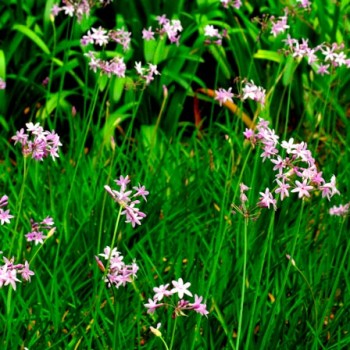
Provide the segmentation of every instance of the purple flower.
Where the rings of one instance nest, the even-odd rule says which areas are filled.
[[[143,29],[142,32],[142,39],[143,39],[147,41],[151,40],[155,40],[154,35],[155,34],[152,30],[152,27],[147,28],[149,29]]]
[[[328,74],[330,74],[328,70],[329,66],[329,64],[325,65],[323,64],[319,64],[321,65],[315,66],[317,67],[317,71],[316,73],[323,76],[323,75]]]
[[[164,296],[169,296],[173,294],[172,292],[168,290],[169,284],[165,284],[167,285],[161,285],[158,287],[154,287],[153,290],[156,294],[154,296],[154,300],[155,300],[159,301],[163,299]]]
[[[113,190],[107,185],[104,186],[105,190],[109,193],[114,200],[116,202],[124,209],[120,214],[126,216],[126,223],[130,223],[134,228],[136,225],[141,225],[141,220],[147,215],[140,211],[138,207],[135,206],[141,202],[136,199],[134,200],[130,199],[134,197],[142,196],[146,201],[146,197],[149,193],[144,186],[138,185],[140,186],[132,188],[137,191],[132,196],[132,191],[126,191],[128,185],[130,181],[129,176],[124,177],[120,176],[119,180],[113,180],[121,187],[120,191]]]
[[[206,316],[209,312],[206,309],[206,304],[202,304],[201,302],[203,299],[204,298],[195,294],[195,300],[193,304],[190,303],[189,305],[192,309],[198,313],[199,313]]]
[[[31,281],[31,277],[29,277],[34,275],[34,272],[29,269],[29,265],[28,261],[25,261],[25,264],[23,268],[20,272],[23,280],[31,282],[29,281]]]
[[[50,226],[54,225],[53,219],[52,218],[48,216],[42,221],[40,223],[36,222],[35,223],[33,219],[30,219],[32,231],[26,234],[25,236],[28,242],[30,242],[34,241],[35,245],[44,243],[44,239],[47,238],[41,230],[46,230],[52,228]],[[55,228],[52,229],[55,230]]]
[[[10,214],[10,210],[6,210],[2,209],[4,207],[8,205],[8,197],[7,195],[3,195],[0,199],[0,217],[1,225],[4,225],[4,223],[10,223],[10,218],[11,220],[14,216]]]
[[[341,216],[345,217],[345,216],[349,215],[350,209],[350,203],[346,203],[345,205],[333,206],[334,207],[330,208],[329,213],[331,215],[337,216]]]
[[[276,201],[273,197],[272,193],[270,192],[269,188],[266,188],[265,192],[261,192],[259,193],[261,196],[259,200],[258,205],[261,207],[265,207],[269,209],[270,207],[270,205],[272,205],[275,211],[277,209],[276,205]]]
[[[219,90],[215,90],[215,100],[218,100],[220,105],[221,107],[222,105],[222,104],[228,101],[231,102],[233,102],[232,97],[233,97],[233,93],[231,92],[232,88],[231,87],[227,90],[226,90],[222,88],[217,89]]]
[[[151,314],[155,312],[156,309],[163,306],[165,304],[157,304],[157,300],[148,299],[148,303],[147,303],[143,305],[148,309],[147,312],[147,313],[151,313]]]
[[[271,30],[271,34],[276,37],[278,35],[285,32],[289,27],[289,25],[287,25],[287,15],[288,15],[287,11],[285,11],[285,15],[278,18],[280,19],[277,22],[271,21],[273,25]]]
[[[278,180],[276,180],[278,187],[275,191],[275,193],[280,193],[280,197],[282,201],[285,197],[289,197],[289,193],[288,190],[291,186],[290,185],[285,183]]]
[[[298,192],[298,196],[299,198],[303,198],[304,196],[309,197],[310,197],[310,195],[309,191],[313,190],[315,188],[312,186],[307,184],[307,180],[305,178],[302,183],[297,180],[295,182],[296,186],[297,187],[290,191],[293,192]]]
[[[1,77],[0,79],[0,90],[5,90],[6,88],[6,83]]]
[[[111,250],[108,246],[104,248],[104,252],[98,255],[101,256],[108,262],[108,271],[104,281],[107,283],[108,287],[112,287],[110,286],[113,285],[117,288],[133,281],[133,278],[135,278],[139,268],[135,262],[131,264],[126,264],[123,260],[124,258],[119,251],[115,247]],[[105,271],[104,264],[100,261],[98,257],[95,257],[98,265],[101,271]]]
[[[5,210],[5,211],[2,209],[0,209],[0,217],[1,225],[3,225],[5,223],[10,223],[10,219],[14,217],[14,216],[9,214],[9,210]]]
[[[243,100],[247,99],[251,99],[259,103],[264,106],[265,104],[265,100],[266,90],[254,84],[254,83],[251,79],[251,82],[247,82],[245,86],[244,86],[242,90],[243,94]]]
[[[31,155],[33,159],[42,160],[46,157],[50,155],[54,161],[58,156],[59,158],[58,151],[59,147],[63,145],[60,142],[59,136],[53,131],[46,131],[41,127],[39,123],[34,124],[32,123],[26,123],[27,133],[25,133],[23,128],[16,132],[16,135],[11,138],[15,143],[20,143],[22,146],[22,152],[25,157]],[[29,139],[31,135],[32,139]]]

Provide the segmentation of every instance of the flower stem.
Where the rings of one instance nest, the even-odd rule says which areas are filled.
[[[174,349],[173,348],[174,341],[175,337],[175,333],[176,327],[177,317],[175,317],[174,321],[174,325],[172,333],[171,341],[170,346],[170,350]]]
[[[242,330],[243,315],[244,303],[245,296],[246,280],[246,276],[247,256],[247,243],[248,223],[248,218],[245,218],[244,223],[244,242],[243,247],[244,251],[243,256],[243,264],[242,285],[242,290],[241,299],[240,310],[238,326],[237,337],[236,349],[239,349],[240,341]]]

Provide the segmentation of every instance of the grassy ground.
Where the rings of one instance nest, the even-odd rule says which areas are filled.
[[[79,21],[60,12],[54,20],[49,16],[54,1],[6,1],[0,5],[0,78],[6,81],[6,89],[0,91],[0,196],[8,195],[10,213],[16,217],[1,227],[3,257],[14,257],[16,263],[30,262],[31,282],[17,283],[17,290],[6,284],[0,288],[0,324],[1,348],[58,349],[350,349],[348,218],[329,215],[331,206],[349,203],[348,187],[350,130],[348,90],[350,75],[346,64],[329,68],[330,74],[321,75],[303,58],[292,58],[284,42],[288,32],[294,39],[309,38],[309,48],[325,43],[345,43],[339,50],[349,57],[349,6],[345,1],[313,0],[310,10],[297,7],[294,1],[245,1],[240,9],[224,8],[219,1],[116,1],[106,6],[93,8],[89,17]],[[327,183],[335,174],[339,193],[329,201],[317,190],[299,200],[297,192],[277,203],[277,210],[255,207],[263,191],[275,188],[275,173],[269,160],[262,161],[260,146],[253,147],[243,134],[247,127],[255,128],[259,117],[266,119],[282,140],[306,143]],[[101,26],[109,29],[122,27],[132,33],[131,49],[125,52],[119,46],[111,45],[99,49],[103,58],[123,57],[128,69],[125,78],[109,77],[89,70],[86,47],[79,42],[90,28]],[[188,310],[187,316],[172,317],[173,309],[163,307],[150,314],[144,305],[154,294],[153,288],[180,279],[191,284],[190,291],[202,297],[210,314],[204,316]],[[20,146],[10,138],[30,120],[58,133],[62,144],[58,158],[39,161],[22,155]],[[139,206],[147,216],[134,228],[121,217],[119,207],[103,188],[108,185],[117,190],[114,181],[129,174],[132,186],[144,185],[149,192],[146,202],[142,200]],[[113,244],[123,254],[126,265],[135,260],[139,268],[136,278],[124,287],[108,288],[94,257]],[[143,41],[142,28],[157,27],[156,17],[163,14],[172,19],[180,19],[183,29],[178,46],[156,36],[156,41]],[[242,96],[245,78],[266,89],[266,105],[237,96],[220,106],[213,91],[223,88]],[[41,244],[26,241],[25,234],[31,231],[30,219],[39,222],[49,215],[53,219],[57,230]],[[140,84],[133,70],[135,61],[156,63],[160,74],[148,86]],[[289,6],[288,31],[275,37],[271,33],[271,16],[283,16],[284,6]],[[221,45],[205,45],[204,28],[207,24],[228,32]],[[248,186],[248,210],[242,216],[233,209],[240,204],[240,186],[242,182]],[[149,331],[160,323],[161,339]]]

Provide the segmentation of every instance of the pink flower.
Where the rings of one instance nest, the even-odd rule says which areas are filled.
[[[9,214],[10,211],[9,210],[5,210],[5,211],[2,209],[0,209],[0,217],[1,225],[4,225],[4,223],[10,223],[10,218],[11,220],[14,216]]]
[[[167,285],[162,285],[158,287],[154,287],[153,290],[156,294],[154,296],[154,300],[158,300],[158,301],[162,300],[164,296],[168,296],[172,295],[172,292],[167,289],[169,286],[169,284],[165,284]]]
[[[147,41],[151,40],[155,40],[154,35],[155,34],[152,30],[152,27],[147,28],[149,29],[143,29],[142,32],[142,39],[143,39]]]
[[[202,304],[201,302],[203,299],[204,298],[195,294],[195,300],[193,304],[190,303],[189,305],[192,309],[198,313],[206,316],[209,313],[206,309],[206,304]]]
[[[265,192],[261,192],[259,193],[261,196],[259,200],[258,205],[261,207],[265,207],[269,209],[271,204],[273,206],[274,210],[277,210],[276,201],[273,197],[272,193],[270,192],[269,188],[266,188]]]
[[[157,304],[157,300],[148,299],[148,303],[143,305],[148,309],[147,312],[148,313],[154,313],[155,310],[160,307],[164,305],[162,304]]]
[[[297,193],[298,191],[298,196],[299,198],[303,198],[304,196],[309,197],[310,197],[310,195],[309,191],[313,190],[314,187],[310,185],[307,185],[307,180],[305,179],[302,183],[297,180],[296,179],[295,183],[297,187],[290,191]]]
[[[219,101],[220,106],[222,106],[222,103],[224,103],[228,101],[233,102],[232,97],[233,97],[233,93],[231,93],[232,88],[231,87],[227,90],[223,89],[224,88],[220,88],[217,90],[215,90],[215,95],[216,93],[215,100]]]
[[[329,201],[335,194],[340,194],[340,193],[336,187],[336,177],[333,175],[330,182],[323,185],[319,186],[319,188],[322,192],[322,197],[327,197]]]
[[[243,100],[247,99],[251,99],[263,105],[265,104],[265,98],[266,90],[259,86],[255,85],[253,81],[245,83],[247,84],[242,88],[243,96]]]
[[[328,70],[329,66],[330,66],[329,64],[325,65],[323,64],[319,64],[321,65],[315,66],[317,67],[317,71],[316,73],[322,76],[326,74],[330,74]]]
[[[275,191],[275,193],[280,193],[280,197],[282,201],[285,197],[289,197],[289,193],[288,190],[291,186],[290,185],[285,183],[278,180],[276,180],[278,187]]]
[[[6,82],[1,78],[0,79],[0,90],[5,90],[6,86]]]
[[[177,281],[172,281],[172,283],[174,287],[171,291],[173,293],[178,293],[179,298],[182,299],[184,295],[185,294],[189,296],[192,296],[192,293],[187,289],[190,287],[191,283],[188,282],[184,284],[182,278],[178,278],[180,279]]]

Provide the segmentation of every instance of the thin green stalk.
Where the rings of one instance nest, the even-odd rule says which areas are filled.
[[[245,346],[248,350],[249,348],[252,333],[254,330],[254,325],[253,323],[255,319],[255,314],[256,306],[258,298],[260,295],[259,291],[261,290],[261,282],[264,268],[267,252],[270,245],[269,243],[271,242],[273,235],[273,229],[275,218],[274,211],[272,216],[271,214],[270,221],[267,236],[267,242],[265,242],[264,247],[263,254],[261,259],[261,263],[259,273],[259,277],[256,284],[258,289],[254,294],[254,298],[253,305],[251,309],[250,323],[249,324],[247,339]]]
[[[322,331],[323,321],[325,318],[327,313],[332,307],[334,302],[334,298],[336,291],[339,287],[339,282],[340,276],[347,262],[350,245],[349,241],[346,236],[345,240],[347,241],[347,245],[341,261],[337,270],[337,272],[336,276],[333,281],[332,289],[329,297],[328,298],[328,302],[322,314],[320,318],[321,322],[320,322],[318,327],[320,327],[316,330],[316,334],[315,339],[319,339],[320,334]],[[343,226],[344,222],[343,222],[339,231],[339,236],[342,234],[343,230]],[[344,274],[348,274],[348,271],[344,270]]]
[[[104,281],[108,273],[109,268],[110,264],[110,260],[112,252],[116,239],[121,216],[121,213],[123,208],[124,207],[120,206],[112,238],[109,255],[108,257],[108,261],[104,271],[103,277],[103,281]],[[100,302],[102,294],[102,291],[105,286],[104,282],[100,284],[100,288],[95,302],[95,310],[93,318],[94,321],[91,328],[91,336],[92,338],[94,334],[93,330],[98,321],[98,310],[100,306]],[[114,295],[114,302],[116,302],[116,299]]]
[[[270,329],[275,322],[275,316],[277,308],[280,304],[285,288],[289,274],[290,269],[293,263],[290,261],[287,268],[286,272],[285,272],[281,287],[270,316],[264,335],[261,346],[262,350],[269,347],[267,346],[270,334]],[[294,256],[300,232],[301,222],[303,216],[304,206],[304,201],[302,201],[302,205],[298,215],[297,228],[294,239],[291,251],[289,256]]]
[[[164,345],[166,350],[169,350],[169,348],[167,344],[162,336],[158,337],[160,338]]]
[[[248,218],[245,218],[244,223],[244,239],[243,250],[244,248],[243,257],[243,268],[242,277],[241,300],[239,317],[238,326],[237,336],[236,349],[239,350],[240,340],[241,340],[242,326],[243,318],[244,300],[245,298],[246,280],[247,256],[247,248],[248,244],[247,240],[248,230]]]
[[[175,337],[176,325],[177,321],[177,317],[175,317],[174,322],[174,324],[172,334],[170,346],[170,348],[168,349],[172,350],[173,348],[174,341]]]
[[[79,151],[72,179],[71,180],[70,187],[67,198],[66,203],[64,214],[64,230],[67,240],[68,228],[68,212],[70,201],[71,196],[73,192],[76,176],[77,178],[77,173],[79,166],[83,153],[91,122],[92,122],[92,117],[96,106],[98,95],[98,84],[99,80],[97,80],[94,93],[94,98],[92,104],[90,105],[89,112],[89,118],[84,132],[83,139],[79,142],[81,142],[81,147]]]
[[[9,253],[9,257],[10,256],[12,255],[12,251],[15,239],[18,237],[18,241],[17,258],[20,258],[22,243],[22,237],[17,236],[17,233],[19,222],[21,215],[24,194],[29,167],[27,167],[27,158],[23,157],[24,162],[23,165],[23,179],[21,185],[18,201],[17,201],[15,210],[16,216],[15,226],[13,232],[13,237],[11,241],[11,245]]]
[[[289,120],[290,110],[291,96],[291,94],[292,80],[289,85],[288,92],[288,97],[287,101],[286,114],[285,125],[283,135],[283,140],[285,140],[287,135],[288,129]]]

